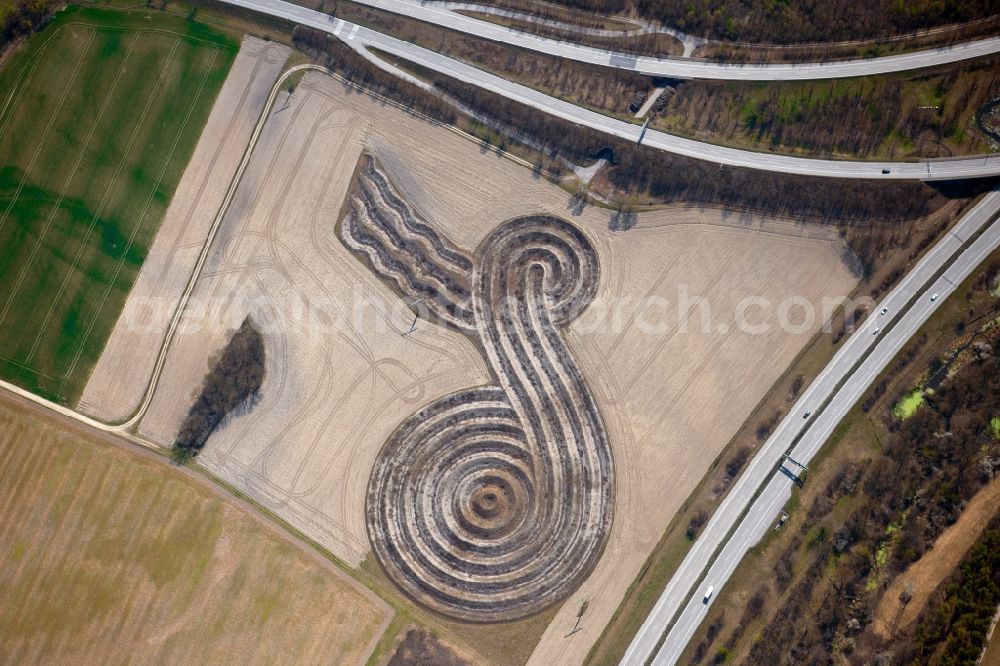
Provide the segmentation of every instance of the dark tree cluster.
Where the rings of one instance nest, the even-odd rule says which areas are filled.
[[[723,205],[779,214],[829,220],[852,221],[878,220],[883,221],[897,221],[921,217],[930,210],[930,203],[937,193],[918,183],[878,183],[794,176],[730,167],[668,154],[648,148],[629,146],[626,150],[616,151],[617,164],[608,177],[621,190],[635,193],[646,192],[655,199],[668,202],[681,201]]]
[[[179,462],[185,462],[198,454],[213,431],[233,412],[252,403],[259,395],[265,372],[265,353],[262,337],[247,318],[233,336],[204,379],[201,393],[189,412],[182,425],[173,449],[173,455]]]
[[[387,666],[409,666],[419,664],[432,664],[436,666],[471,666],[471,663],[457,655],[448,645],[440,641],[432,634],[422,629],[410,629],[399,644],[389,662]]]
[[[803,177],[730,167],[670,154],[611,137],[585,127],[567,126],[566,122],[489,92],[442,76],[434,76],[436,87],[474,113],[482,122],[502,129],[507,141],[545,147],[554,160],[559,157],[578,163],[590,162],[603,150],[610,149],[614,155],[614,162],[608,173],[608,181],[619,191],[633,195],[644,195],[659,203],[684,202],[726,206],[790,216],[849,223],[876,220],[883,223],[919,218],[929,212],[938,192],[920,183],[887,183]]]
[[[816,629],[816,622],[819,618],[813,614],[810,600],[817,583],[822,577],[822,560],[816,560],[810,566],[802,581],[788,591],[783,600],[781,621],[772,621],[765,628],[761,640],[756,640],[745,663],[774,665],[810,664],[830,663],[828,659],[818,659],[813,653],[810,633]],[[823,552],[828,552],[830,547],[826,546]]]
[[[44,27],[54,11],[61,3],[51,0],[10,0],[0,3],[0,51],[15,39],[28,35]]]
[[[762,2],[758,0],[553,0],[557,4],[604,14],[631,13],[669,25],[690,34],[716,39],[757,43],[788,44],[868,39],[891,36],[988,17],[998,13],[994,0],[807,0]],[[502,0],[503,4],[529,9],[534,3],[522,0]]]
[[[992,291],[998,284],[998,277],[1000,277],[1000,262],[994,261],[989,264],[980,274],[974,282],[973,289],[977,291]]]
[[[609,221],[609,229],[613,231],[627,231],[635,227],[638,221],[637,213],[632,209],[621,205]]]
[[[927,407],[920,409],[904,422],[889,442],[886,453],[893,462],[893,469],[884,478],[882,509],[909,512],[890,562],[895,571],[900,571],[920,557],[941,531],[956,520],[964,506],[981,486],[992,477],[994,466],[1000,463],[1000,452],[991,426],[1000,390],[1000,335],[995,334],[984,346],[983,353],[961,370],[962,381],[947,380],[932,396],[926,396]]]
[[[769,587],[765,584],[760,586],[745,604],[740,620],[730,633],[724,645],[716,655],[716,663],[724,663],[735,648],[737,643],[752,623],[758,619],[770,592]]]
[[[723,613],[714,619],[707,629],[706,638],[701,641],[697,646],[691,661],[692,664],[699,664],[704,660],[709,646],[716,638],[725,626],[725,614]]]
[[[977,125],[981,132],[987,135],[995,142],[1000,142],[1000,114],[997,113],[1000,108],[1000,97],[990,101],[977,110],[975,118]]]
[[[690,541],[696,539],[702,527],[708,522],[709,514],[703,509],[697,512],[690,520],[686,532],[686,536]]]
[[[760,423],[755,431],[755,435],[758,441],[763,442],[767,440],[776,425],[780,422],[782,415],[781,411],[775,411],[771,416]]]
[[[1000,602],[1000,516],[998,514],[965,557],[957,572],[943,586],[943,590],[936,595],[937,603],[928,606],[919,618],[913,639],[900,644],[900,663],[924,664],[931,660],[932,656],[938,655],[937,664],[976,664],[986,642],[992,619]]]
[[[747,446],[739,448],[726,465],[726,475],[731,479],[737,476],[752,453],[752,449]]]
[[[843,463],[836,476],[829,482],[822,495],[816,498],[808,512],[808,520],[803,523],[800,530],[803,535],[807,534],[811,529],[830,513],[837,502],[844,497],[853,495],[857,487],[863,468],[855,462]],[[826,537],[825,528],[821,528],[819,532],[814,536],[811,545],[824,541]]]

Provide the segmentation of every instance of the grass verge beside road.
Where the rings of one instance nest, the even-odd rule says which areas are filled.
[[[0,161],[0,376],[59,403],[70,404],[77,398],[101,352],[149,248],[239,46],[237,40],[195,22],[148,10],[120,11],[73,7],[63,11],[0,71]]]
[[[984,58],[924,70],[842,80],[793,82],[664,81],[625,71],[594,66],[479,39],[413,19],[342,0],[291,0],[291,2],[384,32],[589,109],[640,125],[629,108],[638,95],[651,94],[655,85],[673,84],[660,104],[654,106],[652,126],[687,138],[743,149],[805,156],[902,160],[979,154],[993,150],[989,140],[979,129],[973,116],[984,103],[1000,94],[1000,83],[993,58]],[[248,31],[286,41],[290,26],[274,19],[275,30],[262,15],[204,0],[197,4],[200,21],[231,21],[238,17]],[[166,5],[174,12],[184,12],[187,5],[173,0]]]
[[[748,150],[807,156],[899,160],[973,155],[991,151],[990,141],[975,125],[975,111],[1000,94],[1000,78],[995,58],[982,58],[929,69],[848,79],[792,82],[658,81],[659,85],[672,84],[661,104],[654,105],[652,127],[691,139]],[[637,73],[588,64],[473,37],[463,33],[344,0],[290,0],[297,4],[375,29],[580,106],[640,125],[630,108],[636,95],[653,94],[654,79]],[[633,40],[673,39],[669,35],[651,34],[629,37]],[[476,15],[489,20],[510,23],[510,17]],[[650,45],[643,43],[631,50],[646,49]]]
[[[987,0],[970,0],[946,3],[915,0],[900,2],[893,0],[829,0],[821,5],[789,2],[775,3],[765,2],[749,3],[738,0],[705,0],[699,3],[670,0],[549,0],[543,3],[536,0],[494,0],[491,4],[534,13],[548,13],[547,4],[619,17],[638,18],[658,22],[688,33],[714,39],[755,44],[794,44],[851,40],[885,40],[893,36],[970,22],[997,14],[995,4]]]
[[[985,58],[926,70],[837,80],[793,82],[745,82],[681,81],[652,126],[662,130],[696,139],[745,149],[815,156],[897,160],[959,156],[992,152],[990,140],[975,124],[976,111],[1000,95],[1000,70],[997,58]]]
[[[545,24],[521,18],[472,10],[459,9],[455,12],[480,20],[493,23],[524,32],[538,35],[551,39],[569,42],[613,51],[658,57],[682,56],[684,48],[683,44],[675,37],[667,33],[653,32],[634,34],[606,35],[594,35],[582,30],[574,30],[564,27]]]

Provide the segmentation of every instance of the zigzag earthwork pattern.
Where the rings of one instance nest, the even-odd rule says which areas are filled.
[[[407,297],[426,303],[426,311],[476,340],[495,377],[494,384],[460,391],[428,404],[400,425],[381,450],[370,479],[367,498],[367,526],[374,550],[388,575],[408,594],[439,613],[469,621],[505,621],[527,616],[565,598],[586,578],[602,553],[613,516],[613,460],[603,421],[589,389],[566,344],[561,331],[592,301],[600,275],[595,249],[577,227],[555,217],[541,216],[518,218],[498,226],[469,257],[430,228],[395,190],[373,159],[364,158],[339,232],[342,242]]]

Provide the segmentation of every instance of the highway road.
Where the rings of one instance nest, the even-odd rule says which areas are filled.
[[[375,48],[466,83],[474,85],[578,125],[584,126],[629,141],[639,141],[641,126],[586,109],[455,60],[441,54],[340,19],[281,0],[220,0],[224,3],[253,10],[333,34],[355,48]],[[668,152],[728,166],[749,168],[796,175],[881,180],[942,180],[1000,175],[1000,155],[917,162],[875,162],[802,158],[736,149],[693,140],[650,129],[644,134],[643,145]]]
[[[905,71],[939,65],[992,54],[1000,51],[1000,37],[992,38],[940,48],[875,58],[796,64],[727,64],[679,58],[659,58],[612,52],[603,49],[542,37],[454,12],[446,6],[414,0],[352,0],[360,4],[416,19],[485,39],[595,65],[615,67],[650,75],[689,79],[754,80],[806,80],[840,78]]]
[[[692,594],[655,658],[657,665],[674,663],[710,607],[702,602],[706,587],[713,584],[717,590],[725,583],[748,548],[761,539],[790,495],[792,480],[774,471],[799,434],[803,435],[789,455],[806,465],[846,413],[910,337],[961,281],[1000,243],[1000,221],[992,222],[1000,210],[1000,188],[985,195],[917,264],[878,306],[888,308],[887,315],[873,314],[862,322],[816,379],[809,386],[753,459],[720,505],[681,564],[627,650],[621,664],[630,665],[645,664],[687,597]],[[960,252],[963,245],[983,228],[987,229],[966,251]],[[724,544],[722,549],[706,573],[712,555]],[[747,511],[748,504],[763,485],[764,489]],[[940,294],[934,302],[929,300],[932,293]],[[802,418],[806,411],[813,412],[809,419]],[[943,269],[942,277],[932,280]],[[735,529],[727,542],[725,537]]]
[[[970,248],[947,266],[963,244],[987,224],[1000,208],[1000,189],[985,196],[918,264],[881,303],[890,309],[886,316],[874,315],[864,322],[807,390],[750,463],[704,529],[625,654],[624,664],[642,664],[651,656],[671,619],[678,618],[654,662],[673,664],[711,605],[701,604],[701,595],[708,584],[720,589],[748,548],[758,541],[789,496],[791,482],[781,474],[770,475],[800,430],[806,430],[790,455],[807,463],[823,444],[836,425],[908,339],[987,254],[1000,245],[1000,222],[994,222]],[[628,140],[638,139],[639,126],[597,114],[392,37],[278,0],[221,0],[228,3],[320,29],[357,46],[373,47],[560,117]],[[935,179],[1000,175],[1000,155],[925,163],[873,163],[793,158],[724,148],[649,130],[644,142],[662,150],[725,164],[797,174],[841,177]],[[144,444],[125,431],[140,418],[156,385],[157,369],[140,409],[126,423],[103,423],[46,400],[1,380],[1,387],[96,429],[116,433]],[[291,69],[275,85],[239,171],[243,169],[281,83],[295,68]],[[705,576],[705,566],[732,529],[736,529]],[[748,502],[764,483],[768,483],[741,521]],[[884,327],[893,322],[883,335],[871,335],[874,326]],[[158,369],[169,345],[169,334],[159,354]],[[837,385],[854,369],[850,383],[838,390]],[[944,274],[927,287],[929,279],[947,265]],[[809,421],[800,416],[805,410],[816,411]],[[682,601],[693,591],[695,596],[681,609]],[[939,293],[937,301],[930,302],[927,293]],[[892,170],[888,176],[879,173],[884,167]],[[915,298],[914,304],[903,313],[904,306]]]

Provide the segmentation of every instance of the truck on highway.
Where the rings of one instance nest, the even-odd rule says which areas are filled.
[[[707,604],[709,601],[714,591],[714,586],[710,585],[707,589],[703,599],[703,603]]]

